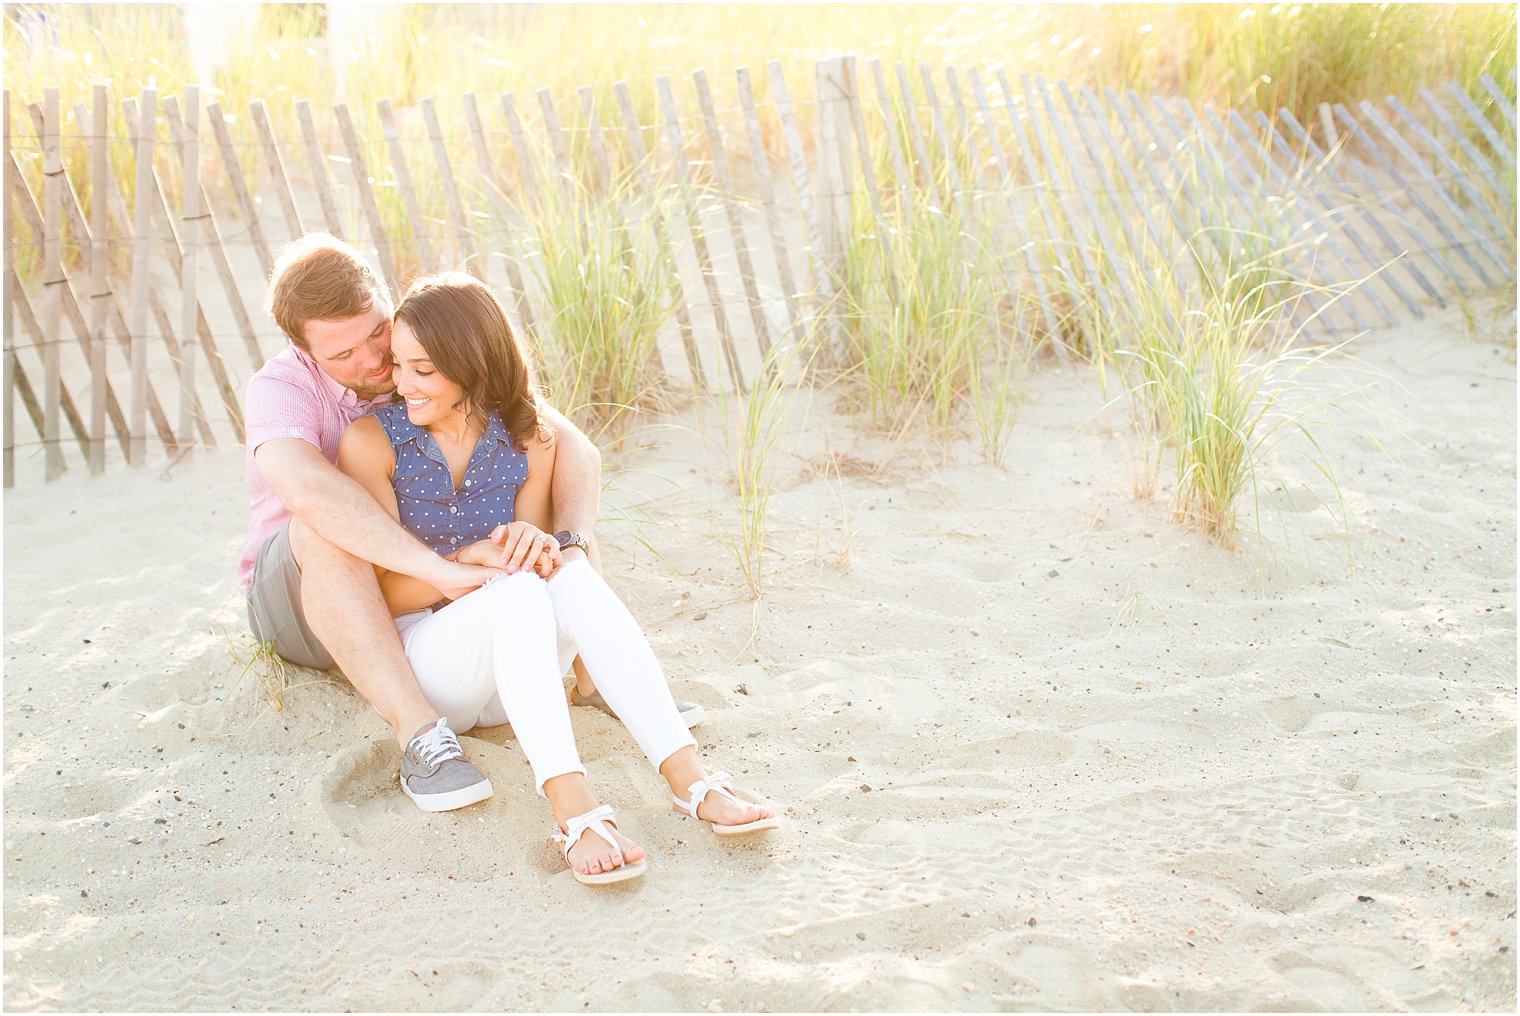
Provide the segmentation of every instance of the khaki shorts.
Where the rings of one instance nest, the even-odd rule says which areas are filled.
[[[301,573],[289,546],[288,523],[264,542],[256,558],[253,577],[247,596],[247,608],[250,630],[260,643],[273,643],[274,651],[289,662],[314,669],[336,669],[336,664],[305,622],[301,598]]]

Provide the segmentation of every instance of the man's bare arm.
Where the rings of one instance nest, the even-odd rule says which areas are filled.
[[[496,574],[491,570],[444,560],[401,527],[358,482],[336,469],[313,444],[299,438],[284,438],[264,442],[254,452],[256,466],[287,509],[331,545],[387,570],[417,577],[455,597]]]
[[[599,449],[573,423],[552,407],[544,406],[541,411],[542,418],[557,433],[551,496],[554,525],[557,529],[573,531],[592,539],[598,514],[602,463]]]

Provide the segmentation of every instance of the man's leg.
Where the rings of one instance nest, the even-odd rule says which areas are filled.
[[[596,692],[596,688],[582,659],[578,654],[574,659],[573,668],[576,680],[576,695],[581,698],[588,698]],[[587,554],[587,558],[598,575],[602,575],[602,569],[598,546],[595,540],[591,538],[588,542],[589,550]]]
[[[301,570],[301,602],[308,627],[327,650],[339,670],[388,723],[403,750],[416,732],[439,717],[423,696],[406,657],[395,624],[385,604],[373,566],[329,544],[297,519],[290,522],[289,537],[293,555]]]

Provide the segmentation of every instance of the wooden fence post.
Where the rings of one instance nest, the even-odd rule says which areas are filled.
[[[1347,284],[1356,281],[1356,268],[1342,247],[1336,234],[1336,227],[1344,225],[1333,218],[1326,224],[1308,203],[1308,194],[1296,193],[1295,182],[1276,163],[1271,154],[1270,134],[1259,139],[1264,165],[1284,194],[1293,194],[1301,206],[1300,210],[1307,228],[1323,235],[1325,244],[1347,273]],[[1387,326],[1396,326],[1399,322],[1370,286],[1360,285],[1353,295],[1366,300],[1383,319]],[[1205,111],[1210,120],[1223,135],[1229,147],[1245,162],[1248,158],[1237,142],[1232,131],[1211,107],[1205,107]],[[1251,136],[1245,122],[1234,109],[1228,111],[1229,123],[1249,139]],[[1354,304],[1346,300],[1349,309],[1354,313]]]
[[[263,149],[271,185],[275,192],[285,216],[289,240],[293,240],[300,237],[305,231],[289,185],[282,157],[263,100],[259,99],[249,103],[250,116]]]
[[[104,470],[107,406],[107,301],[111,295],[108,270],[109,253],[106,241],[108,226],[108,202],[106,198],[110,185],[107,173],[107,136],[109,128],[108,90],[104,84],[95,84],[93,88],[93,119],[88,143],[91,157],[92,227],[88,244],[91,281],[90,286],[89,343],[88,352],[91,380],[90,449],[87,457],[89,473],[99,476]]]
[[[43,431],[45,458],[45,478],[50,481],[59,477],[65,469],[60,434],[62,371],[60,362],[63,270],[62,261],[63,205],[62,195],[63,173],[60,136],[60,95],[56,86],[44,89],[44,114],[41,138],[43,151],[43,206],[44,338],[40,349],[43,365]]]
[[[259,207],[250,194],[242,168],[219,103],[212,102],[207,104],[207,113],[223,165],[234,195],[241,209],[250,238],[264,275],[268,276],[273,266],[272,252],[263,231]]]
[[[1375,125],[1396,151],[1412,166],[1423,181],[1434,191],[1441,202],[1452,214],[1460,225],[1473,237],[1473,242],[1490,260],[1502,277],[1514,269],[1514,260],[1500,255],[1484,237],[1481,231],[1461,206],[1434,175],[1423,160],[1370,102],[1362,101],[1358,105],[1359,111]],[[1503,227],[1491,218],[1497,234],[1503,234]],[[1434,145],[1435,151],[1444,156],[1438,145]],[[1478,206],[1487,210],[1479,198]],[[1468,244],[1460,248],[1465,251]],[[1480,278],[1484,277],[1480,270]]]
[[[1458,241],[1446,224],[1412,187],[1371,136],[1365,132],[1360,132],[1362,145],[1388,174],[1395,184],[1436,229],[1449,247],[1453,249],[1465,260],[1485,286],[1493,284],[1487,274],[1465,245]],[[1334,111],[1342,126],[1352,135],[1359,133],[1359,126],[1343,104],[1335,104]],[[1452,280],[1464,294],[1468,291],[1467,285],[1447,266],[1447,270]],[[1417,241],[1424,247],[1427,253],[1434,253],[1433,246],[1417,237]],[[1411,226],[1411,234],[1415,235]],[[1381,193],[1380,187],[1376,192]]]
[[[1467,92],[1455,82],[1448,82],[1447,89],[1484,136],[1493,151],[1499,154],[1508,164],[1511,171],[1516,171],[1517,159],[1515,145],[1505,143],[1494,128],[1489,120],[1477,106]]]
[[[685,153],[679,118],[668,76],[660,75],[655,80],[664,117],[664,134],[669,148],[698,263],[718,333],[726,365],[737,393],[747,389],[724,309],[722,297],[713,269],[688,163]]]
[[[471,133],[476,159],[477,171],[483,182],[497,220],[497,228],[503,248],[499,255],[504,263],[510,288],[508,307],[516,315],[523,329],[531,336],[536,334],[537,328],[517,259],[509,249],[512,238],[511,216],[504,186],[495,161],[489,151],[474,92],[466,92],[462,97],[466,118]]]
[[[1106,324],[1111,328],[1119,326],[1119,319],[1109,298],[1106,287],[1093,258],[1089,243],[1079,242],[1077,234],[1077,218],[1065,197],[1055,165],[1053,150],[1046,138],[1033,99],[1031,84],[1027,74],[1021,78],[1026,107],[1029,111],[1031,133],[1047,174],[1047,186],[1068,227],[1071,243],[1076,246],[1078,255],[1087,274],[1088,284],[1096,296]],[[999,78],[1006,92],[1009,88],[1004,74],[1000,69]],[[1059,247],[1059,242],[1053,235],[1052,240]],[[1081,285],[1074,277],[1072,282]],[[1009,105],[1012,110],[1011,95]]]
[[[1132,311],[1138,307],[1135,290],[1131,282],[1128,264],[1120,259],[1094,199],[1091,188],[1074,149],[1058,116],[1042,76],[1035,76],[1034,85],[1044,108],[1051,130],[1069,167],[1102,251],[1107,257]],[[1096,257],[1087,266],[1102,303],[1107,286],[1098,269]],[[1026,77],[1023,81],[1026,95],[1034,105],[1030,93],[1030,80]],[[1117,328],[1123,326],[1117,317],[1110,318]],[[1097,164],[1096,151],[1092,150],[1095,164]],[[1110,306],[1108,313],[1114,314]]]
[[[966,148],[968,160],[969,178],[966,182],[969,190],[974,193],[980,190],[983,167],[975,134],[971,127],[967,106],[964,101],[955,67],[947,63],[943,68],[946,79],[947,89],[956,117],[959,129]]]
[[[1480,76],[1479,82],[1492,99],[1495,107],[1512,132],[1516,129],[1516,120],[1515,111],[1507,98],[1491,76],[1485,74]]]
[[[419,201],[401,137],[394,118],[390,100],[384,97],[375,103],[383,135],[387,145],[398,188],[410,222],[412,236],[416,243],[423,264],[434,270],[438,264],[426,218]]]
[[[816,66],[819,136],[817,183],[820,231],[823,248],[820,252],[821,261],[831,282],[830,291],[837,289],[832,282],[837,279],[845,245],[851,227],[853,182],[853,151],[843,58],[836,57],[818,62]]]
[[[906,70],[902,63],[896,63],[895,68],[903,110],[903,118],[908,128],[910,142],[923,183],[929,194],[931,203],[937,207],[941,204],[936,176],[918,120],[918,112]]]
[[[370,228],[383,276],[392,293],[399,295],[400,288],[395,266],[395,259],[372,188],[372,180],[368,171],[363,149],[355,130],[347,104],[341,102],[334,105],[334,115],[347,152],[360,208]]]
[[[198,86],[192,85],[186,87],[183,117],[182,185],[181,192],[182,214],[181,238],[183,253],[180,275],[180,314],[181,334],[187,338],[180,346],[180,390],[178,438],[184,454],[189,454],[194,442],[195,378],[195,343],[188,338],[195,334],[199,308],[196,289],[196,270],[199,259],[201,207],[200,150],[199,139],[200,99]]]
[[[1324,211],[1352,242],[1368,268],[1376,267],[1375,276],[1398,297],[1416,318],[1423,318],[1424,313],[1420,305],[1407,294],[1388,270],[1394,259],[1381,257],[1374,253],[1352,220],[1343,214],[1340,207],[1326,194],[1323,186],[1317,180],[1312,187],[1312,193]],[[1258,126],[1270,138],[1273,147],[1291,167],[1301,163],[1273,122],[1259,109],[1253,112]],[[1317,174],[1326,174],[1327,170],[1320,159]],[[1232,110],[1232,117],[1238,115]]]
[[[764,313],[753,263],[740,212],[737,206],[734,185],[722,139],[721,132],[704,70],[698,70],[693,73],[694,86],[704,121],[712,163],[749,306],[750,317],[762,363],[773,342]]]
[[[14,297],[20,286],[14,279],[14,220],[10,211],[13,182],[11,147],[11,100],[9,88],[0,93],[3,104],[0,114],[3,119],[3,159],[0,165],[0,218],[3,222],[4,264],[2,281],[4,306],[0,310],[3,315],[3,377],[0,381],[0,403],[3,407],[3,484],[6,489],[15,485],[16,327]]]
[[[487,274],[483,268],[475,236],[468,225],[465,211],[452,169],[433,98],[422,99],[421,106],[445,194],[446,200],[458,239],[459,257],[467,270],[478,278],[484,279]]]
[[[87,360],[90,355],[90,328],[66,275],[60,287],[63,314],[73,329]],[[35,237],[42,237],[44,230],[41,214],[16,166],[11,162],[12,185],[18,212]],[[83,245],[90,244],[92,235],[65,175],[62,182],[65,217]],[[107,377],[104,384],[106,411],[124,455],[130,448],[128,424]],[[41,326],[31,314],[24,290],[12,264],[12,285],[22,324],[36,345],[41,345],[44,333]],[[149,416],[167,449],[177,450],[173,435],[150,384],[148,395]],[[129,330],[125,318],[116,307],[113,296],[108,287],[106,295],[115,314],[114,322],[124,347],[130,353]],[[107,169],[107,195],[120,200]],[[69,414],[70,399],[66,386],[61,393],[65,415]],[[38,108],[35,112],[39,136],[43,113]],[[80,119],[85,112],[82,103],[76,105],[76,119]],[[40,403],[37,419],[39,435],[41,431]]]
[[[811,336],[819,323],[826,321],[831,335],[836,337],[833,346],[837,345],[838,323],[829,312],[827,289],[819,284],[818,260],[822,245],[817,213],[812,198],[813,189],[809,176],[806,156],[780,63],[772,59],[766,66],[782,127],[782,134],[787,146],[789,165],[805,236],[808,268],[814,280],[812,291],[813,320],[808,332]]]
[[[339,239],[346,239],[346,233],[326,169],[327,156],[322,151],[309,101],[302,98],[295,103],[312,183],[320,202],[327,231]]]
[[[1369,205],[1364,220],[1382,242],[1395,252],[1399,262],[1420,288],[1441,307],[1446,307],[1445,298],[1409,256],[1406,245],[1396,241],[1380,221]],[[1287,126],[1295,138],[1316,161],[1322,172],[1328,172],[1333,182],[1341,188],[1342,193],[1348,193],[1348,187],[1328,153],[1321,150],[1289,110],[1284,106],[1278,110],[1278,120]],[[1363,174],[1363,183],[1371,189],[1371,193],[1377,193],[1375,183],[1353,160],[1351,164],[1356,171]],[[1443,258],[1437,262],[1445,267]]]
[[[153,175],[154,133],[158,107],[156,90],[148,86],[141,93],[136,129],[133,133],[136,155],[135,202],[130,306],[131,364],[131,391],[129,425],[130,441],[128,459],[130,464],[141,467],[146,464],[146,429],[148,377],[147,349],[148,341],[147,327],[152,245],[150,191],[156,190]]]
[[[171,273],[178,274],[181,268],[183,257],[176,228],[176,221],[151,161],[148,168],[150,228],[154,217],[161,225]],[[241,420],[236,397],[216,349],[215,339],[203,315],[198,316],[201,339],[235,428],[241,433]],[[180,363],[179,341],[169,313],[153,282],[150,271],[148,287],[148,306],[172,364]],[[194,413],[203,441],[210,447],[216,446],[216,438],[207,415],[198,409]],[[164,99],[165,117],[172,132],[178,132],[177,100],[172,94]],[[129,98],[122,102],[124,116],[130,132],[137,128],[137,99]],[[148,385],[150,415],[155,397],[150,379]],[[178,456],[177,440],[171,455]]]
[[[1418,94],[1444,131],[1448,133],[1485,179],[1498,199],[1509,206],[1512,218],[1516,210],[1514,189],[1501,186],[1491,162],[1471,142],[1466,135],[1453,121],[1445,109],[1429,89],[1421,88]]]
[[[969,70],[968,77],[974,97],[982,114],[984,127],[991,154],[1008,208],[1010,223],[1018,248],[1022,250],[1027,270],[1032,278],[1047,334],[1053,337],[1059,333],[1059,325],[1053,310],[1045,281],[1045,270],[1036,258],[1033,238],[1027,233],[1028,220],[1018,196],[1018,186],[1013,177],[999,138],[983,84],[975,67]],[[1064,359],[1064,346],[1056,342],[1055,347]],[[1010,288],[1010,299],[1016,300],[1016,293]]]
[[[751,161],[784,300],[788,323],[784,334],[795,337],[794,332],[802,320],[789,251],[780,227],[770,166],[758,115],[749,68],[737,68],[736,75],[740,103],[744,118]]]
[[[930,111],[932,126],[940,142],[947,178],[946,204],[956,205],[963,196],[965,189],[959,169],[957,153],[944,118],[929,63],[920,63],[919,68],[924,88],[926,104]]]
[[[662,244],[666,243],[669,225],[661,209],[662,201],[649,165],[650,157],[643,140],[641,126],[626,82],[619,81],[614,84],[614,92],[623,121],[634,172],[649,202],[655,235]],[[706,391],[707,382],[695,341],[687,296],[675,266],[673,238],[669,243],[670,273],[672,297],[686,361],[696,390]]]
[[[844,363],[844,342],[838,303],[844,276],[845,250],[853,224],[853,136],[842,57],[817,62],[815,71],[818,106],[818,170],[816,178],[820,248],[816,253],[816,286],[824,300],[830,325],[831,353],[836,362]]]
[[[893,168],[900,210],[911,212],[913,183],[898,135],[899,118],[895,114],[890,94],[879,59],[872,58],[870,62],[878,103],[881,113]]]
[[[1339,263],[1346,274],[1340,285],[1348,287],[1340,290],[1332,279],[1325,288],[1336,291],[1336,298],[1329,303],[1351,319],[1353,331],[1360,334],[1368,327],[1356,308],[1357,298],[1369,302],[1391,327],[1397,323],[1378,298],[1366,287],[1349,288],[1355,280],[1355,269],[1341,246],[1334,230],[1324,226],[1304,195],[1297,193],[1292,181],[1278,169],[1269,152],[1265,152],[1264,169],[1258,172],[1255,162],[1239,143],[1230,127],[1211,106],[1204,105],[1204,113],[1210,127],[1219,133],[1226,153],[1233,155],[1249,175],[1249,182],[1255,186],[1259,195],[1267,195],[1269,175],[1279,189],[1277,197],[1293,197],[1292,207],[1306,242],[1312,242],[1316,249],[1316,255],[1312,260],[1312,267],[1318,267],[1317,247],[1322,244]]]

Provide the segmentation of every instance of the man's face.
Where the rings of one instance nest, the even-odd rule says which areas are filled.
[[[377,305],[351,318],[339,320],[313,320],[305,323],[304,331],[309,353],[325,373],[362,399],[371,399],[393,392],[391,345],[391,320],[384,308]]]

